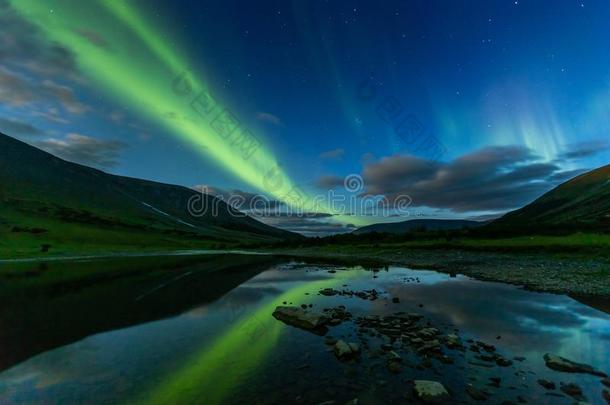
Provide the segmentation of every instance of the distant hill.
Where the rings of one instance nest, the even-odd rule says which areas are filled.
[[[389,223],[381,223],[365,226],[358,229],[353,232],[355,234],[362,234],[374,232],[383,233],[404,234],[416,230],[450,230],[479,227],[485,224],[484,222],[465,220],[453,220],[431,219],[416,219],[401,222]]]
[[[562,184],[544,195],[525,207],[509,213],[490,224],[496,227],[531,228],[534,226],[545,226],[555,228],[564,228],[578,230],[594,229],[601,230],[610,230],[610,164],[578,176]]]
[[[218,206],[217,215],[213,215],[211,210],[201,216],[192,216],[188,211],[188,200],[198,192],[185,187],[113,175],[88,167],[63,160],[4,134],[0,134],[0,235],[0,248],[9,248],[12,241],[17,250],[27,244],[61,246],[65,248],[100,244],[145,246],[152,245],[172,247],[176,246],[193,247],[198,244],[183,244],[181,240],[234,243],[257,242],[268,242],[301,236],[263,224],[248,216],[237,216],[228,205],[212,196],[199,194],[208,207]]]

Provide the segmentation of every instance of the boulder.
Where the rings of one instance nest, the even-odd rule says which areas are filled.
[[[324,326],[328,320],[328,318],[321,314],[310,312],[301,308],[293,306],[278,306],[273,313],[273,316],[277,319],[289,325],[311,331],[318,330],[324,327]]]
[[[440,383],[435,381],[425,380],[414,380],[414,388],[415,394],[417,398],[427,403],[439,403],[448,400],[450,396],[448,392],[444,386]]]
[[[548,390],[554,390],[556,387],[555,383],[551,381],[543,379],[538,379],[537,381],[539,385],[543,387]]]
[[[338,340],[334,346],[334,352],[337,358],[342,359],[346,359],[357,355],[360,351],[359,345],[356,343],[347,343],[342,340]]]
[[[607,377],[607,375],[601,371],[595,370],[592,366],[584,364],[574,362],[560,356],[555,355],[548,353],[546,353],[543,358],[547,367],[554,370],[558,371],[576,373],[585,373],[594,375],[602,377]]]

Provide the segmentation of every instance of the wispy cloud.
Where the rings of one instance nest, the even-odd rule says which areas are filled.
[[[345,154],[345,150],[342,148],[338,148],[332,150],[326,151],[319,154],[319,158],[325,160],[341,160]]]
[[[54,138],[50,138],[34,142],[34,145],[54,155],[69,161],[86,165],[102,168],[111,168],[118,164],[118,160],[120,155],[127,146],[124,142],[116,140],[103,140],[75,133],[69,133],[63,139]]]
[[[0,132],[13,136],[31,136],[44,134],[44,131],[26,122],[10,119],[0,118]]]
[[[16,107],[30,107],[34,104],[38,103],[47,105],[50,103],[58,103],[62,106],[64,110],[71,114],[81,114],[89,110],[89,107],[78,100],[72,88],[47,79],[42,81],[13,72],[0,67],[0,102],[9,106]]]
[[[270,113],[264,112],[258,112],[256,118],[260,121],[268,123],[279,126],[283,125],[282,120],[278,117],[277,116]]]

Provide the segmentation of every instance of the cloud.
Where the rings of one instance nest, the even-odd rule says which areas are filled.
[[[212,195],[219,198],[228,203],[235,208],[242,211],[250,211],[254,210],[258,212],[268,212],[283,206],[283,202],[277,200],[271,199],[265,195],[253,193],[236,189],[228,190],[212,186],[204,185],[198,185],[191,187],[200,192]]]
[[[275,125],[279,126],[283,125],[283,124],[280,118],[272,114],[264,112],[258,112],[256,118],[260,121],[269,123]]]
[[[27,136],[40,135],[44,133],[42,130],[26,122],[19,121],[10,119],[0,118],[0,132],[8,134],[12,136]]]
[[[581,159],[591,157],[597,155],[606,151],[610,149],[610,141],[605,139],[597,139],[593,140],[565,145],[568,150],[560,155],[559,159],[566,160],[570,160]]]
[[[342,148],[338,148],[336,149],[327,151],[320,153],[319,158],[325,160],[340,160],[345,154],[345,150]]]
[[[341,186],[343,186],[344,182],[344,178],[338,176],[332,175],[325,175],[318,178],[315,183],[318,188],[323,189],[332,189]]]
[[[356,229],[356,226],[352,224],[347,224],[335,223],[323,221],[324,217],[319,218],[315,216],[311,217],[285,216],[275,217],[260,218],[260,220],[266,223],[266,224],[286,230],[299,233],[306,236],[325,236],[333,234],[351,232]]]
[[[20,107],[29,106],[34,103],[42,103],[57,102],[69,113],[79,115],[89,110],[89,107],[77,100],[72,88],[57,83],[48,79],[41,82],[36,80],[13,72],[0,67],[0,102],[15,107]]]
[[[409,155],[395,155],[371,162],[364,167],[362,176],[366,187],[365,195],[382,195],[392,201],[401,195],[407,195],[413,200],[413,206],[447,209],[457,213],[477,211],[501,211],[520,207],[538,197],[559,183],[561,178],[566,175],[556,163],[543,162],[527,148],[519,146],[497,146],[484,148],[465,155],[447,163],[430,161]]]
[[[27,21],[17,12],[13,8],[8,0],[0,0],[0,52],[0,103],[16,108],[27,107],[30,114],[56,106],[57,102],[66,111],[71,114],[81,114],[90,109],[77,99],[72,87],[66,85],[82,84],[87,83],[78,71],[75,55],[69,50],[61,45],[46,38],[36,26]]]
[[[74,55],[66,48],[56,43],[46,40],[36,27],[22,18],[12,7],[7,0],[0,0],[0,25],[2,29],[0,33],[0,59],[3,65],[21,70],[25,69],[32,73],[40,74],[45,77],[59,77],[65,79],[80,79],[77,69]]]
[[[81,164],[103,168],[110,168],[114,166],[118,163],[118,159],[121,153],[127,146],[124,142],[116,140],[102,140],[87,136],[74,133],[70,133],[62,139],[52,138],[34,142],[34,145],[50,153],[66,160]]]

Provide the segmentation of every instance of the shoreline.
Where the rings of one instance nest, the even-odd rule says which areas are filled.
[[[373,251],[362,249],[355,251],[351,247],[331,251],[311,248],[266,250],[266,252],[281,256],[297,258],[355,262],[364,260],[387,265],[398,265],[420,270],[430,270],[450,274],[459,274],[483,281],[499,282],[518,286],[532,291],[561,294],[581,297],[610,298],[610,265],[606,259],[575,256],[558,257],[545,253],[539,254],[486,252],[465,250],[394,249]]]
[[[251,250],[247,248],[219,250],[208,249],[190,250],[176,250],[141,252],[128,251],[59,256],[0,259],[0,264],[32,263],[50,261],[64,261],[165,256],[190,256],[224,254],[263,255],[271,255],[296,259],[309,259],[345,263],[361,264],[365,262],[381,265],[397,265],[419,270],[428,270],[451,274],[461,274],[475,279],[515,285],[534,291],[571,295],[580,297],[605,298],[610,299],[610,264],[607,258],[592,257],[570,254],[560,255],[548,253],[512,252],[514,253],[460,249],[437,249],[359,247],[349,245],[326,247],[307,247],[294,249],[272,248]]]

